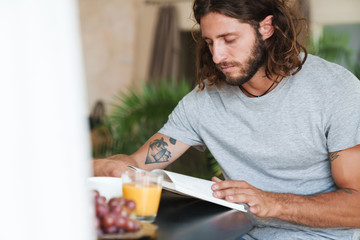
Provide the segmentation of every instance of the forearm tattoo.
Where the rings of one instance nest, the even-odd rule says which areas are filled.
[[[333,152],[329,153],[330,162],[332,162],[338,158],[339,156],[339,152],[342,152],[340,151],[335,151],[337,152]]]
[[[171,152],[167,149],[168,145],[167,141],[166,143],[163,137],[160,138],[162,139],[156,139],[151,142],[150,143],[148,151],[146,158],[145,164],[159,163],[168,162],[171,157]],[[170,137],[169,141],[172,145],[176,145],[176,140]]]

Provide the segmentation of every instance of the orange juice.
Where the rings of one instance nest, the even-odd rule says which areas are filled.
[[[135,201],[136,205],[136,216],[152,216],[156,215],[159,205],[160,198],[161,194],[161,186],[154,183],[147,184],[143,184],[134,182],[128,183],[123,183],[123,196],[127,199]]]

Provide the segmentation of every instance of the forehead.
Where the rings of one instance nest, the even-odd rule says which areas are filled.
[[[200,25],[201,29],[202,37],[207,38],[215,38],[222,35],[225,35],[229,33],[238,33],[238,34],[247,32],[251,33],[253,30],[250,24],[240,22],[239,20],[235,18],[229,17],[220,13],[215,12],[211,12],[203,16],[200,20]]]

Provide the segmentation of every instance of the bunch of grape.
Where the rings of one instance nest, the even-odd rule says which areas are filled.
[[[93,190],[95,201],[96,222],[97,232],[98,236],[105,234],[122,234],[126,232],[137,232],[140,228],[140,222],[136,218],[136,205],[134,201],[125,199],[124,197],[112,198],[107,202],[105,197],[100,195],[97,190]]]

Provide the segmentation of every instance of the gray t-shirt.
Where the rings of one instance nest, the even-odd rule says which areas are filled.
[[[360,143],[360,81],[348,71],[339,65],[327,62],[310,54],[301,71],[295,75],[285,78],[270,93],[258,98],[250,98],[244,95],[238,87],[225,84],[218,86],[207,87],[199,93],[195,89],[183,98],[171,114],[168,121],[159,132],[176,139],[186,144],[199,148],[207,147],[221,166],[225,178],[236,180],[243,180],[260,189],[267,191],[305,195],[334,191],[336,187],[331,175],[328,153],[355,146]],[[337,239],[360,239],[360,229],[318,229],[299,226],[275,219],[262,219],[252,216],[258,227],[254,228],[249,234],[257,239],[268,239],[270,231],[276,239],[318,239],[322,237]]]

